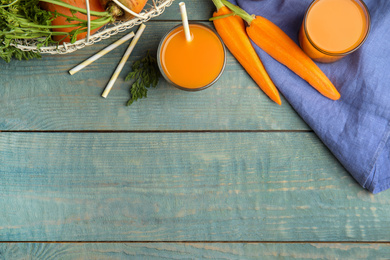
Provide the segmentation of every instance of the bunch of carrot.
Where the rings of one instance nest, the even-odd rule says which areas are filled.
[[[88,21],[88,10],[86,0],[2,0],[0,3],[0,42],[6,42],[6,47],[15,43],[11,40],[16,40],[20,41],[34,39],[42,45],[46,45],[50,43],[74,42],[87,36],[88,26],[92,33],[104,26],[117,20],[121,20],[125,21],[133,18],[132,13],[140,13],[148,0],[89,0],[90,21]]]
[[[68,37],[64,37],[60,33],[52,38],[56,41],[65,42],[70,42],[85,38],[87,33],[84,27],[87,16],[85,12],[86,6],[86,0],[40,0],[40,5],[43,9],[53,13],[52,27],[52,31],[65,33]],[[110,0],[89,0],[90,9],[91,11],[92,29],[91,33],[93,33],[108,23],[117,20],[122,20],[124,21],[129,20],[134,17],[126,11],[114,1]],[[131,10],[136,13],[140,13],[148,0],[119,0],[119,3],[126,8]],[[77,32],[72,40],[71,36],[74,34],[70,32]]]
[[[278,27],[270,21],[260,16],[252,16],[240,8],[225,0],[212,0],[217,9],[210,20],[212,20],[217,31],[230,51],[264,92],[277,104],[281,105],[280,96],[274,84],[268,75],[260,59],[251,44],[250,39],[257,45],[277,61],[283,64],[299,76],[305,80],[319,92],[326,97],[332,100],[336,100],[340,98],[340,94],[328,78],[320,69],[301,49],[293,40]],[[249,25],[245,26],[244,21]]]

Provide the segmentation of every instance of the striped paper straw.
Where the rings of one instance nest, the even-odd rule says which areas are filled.
[[[120,73],[129,57],[131,53],[138,41],[144,30],[146,26],[143,24],[141,24],[134,38],[131,42],[129,46],[118,65],[112,76],[103,93],[102,92],[102,97],[106,98],[113,86]]]
[[[103,56],[109,52],[113,50],[119,46],[133,37],[134,37],[134,32],[131,32],[115,42],[105,48],[89,58],[80,64],[70,70],[69,71],[70,74],[73,75],[92,63]]]
[[[192,39],[189,27],[188,18],[186,10],[186,7],[184,2],[181,2],[179,3],[180,9],[182,20],[183,25],[186,39],[188,42],[192,41]]]

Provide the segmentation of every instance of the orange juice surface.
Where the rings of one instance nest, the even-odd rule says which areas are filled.
[[[166,38],[161,46],[160,57],[161,66],[166,76],[174,83],[179,86],[192,89],[204,87],[215,80],[219,75],[223,68],[225,59],[225,55],[224,48],[218,36],[211,30],[204,26],[196,24],[190,24],[190,30],[193,41],[187,42],[186,40],[183,26],[174,29]]]
[[[366,16],[361,5],[356,0],[320,0],[312,6],[307,14],[306,23],[307,34],[315,45],[326,52],[335,53],[344,53],[354,49],[360,44],[365,37],[368,26]]]

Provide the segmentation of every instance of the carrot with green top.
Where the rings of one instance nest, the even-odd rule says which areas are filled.
[[[283,64],[299,76],[305,80],[319,92],[326,97],[332,100],[337,100],[340,98],[340,94],[328,78],[314,62],[313,60],[309,58],[295,42],[277,26],[273,23],[265,18],[260,16],[252,16],[237,6],[236,6],[225,0],[221,0],[229,9],[248,23],[246,31],[252,41],[277,61]]]
[[[277,89],[268,74],[253,47],[245,30],[245,25],[243,20],[239,16],[235,16],[220,0],[212,0],[218,10],[213,15],[214,18],[211,18],[218,33],[229,50],[263,91],[275,102],[281,106],[281,100]]]

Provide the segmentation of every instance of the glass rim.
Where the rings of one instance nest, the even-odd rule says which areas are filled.
[[[322,0],[313,0],[307,9],[305,13],[304,21],[303,26],[304,32],[306,37],[312,46],[318,51],[326,55],[331,56],[344,56],[349,54],[355,51],[361,47],[368,37],[369,33],[371,29],[371,19],[369,10],[363,0],[352,0],[361,6],[364,12],[366,18],[366,22],[367,26],[365,34],[361,42],[352,49],[344,52],[330,52],[321,48],[314,43],[310,37],[310,36],[307,30],[307,18],[310,11],[314,4]]]
[[[203,90],[210,87],[211,86],[219,80],[219,79],[222,75],[225,69],[227,61],[227,53],[225,45],[222,39],[219,35],[214,29],[207,25],[199,22],[193,22],[189,21],[189,24],[195,24],[200,25],[209,29],[216,35],[221,43],[223,50],[224,56],[223,65],[217,77],[212,81],[204,86],[199,87],[195,88],[187,88],[179,85],[175,83],[170,79],[168,77],[165,73],[162,67],[161,60],[161,52],[162,46],[165,41],[165,40],[170,33],[176,29],[183,26],[182,24],[179,24],[170,29],[162,38],[159,44],[157,51],[157,56],[158,66],[162,75],[165,79],[168,82],[175,87],[180,89],[183,90],[193,92]]]

